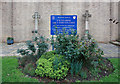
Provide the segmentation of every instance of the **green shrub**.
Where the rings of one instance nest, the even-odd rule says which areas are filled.
[[[47,59],[52,62],[52,65],[53,71],[51,75],[49,77],[57,79],[62,79],[67,76],[67,73],[69,69],[69,62],[66,60],[64,60],[62,55],[57,55],[57,54],[52,57],[53,58]]]
[[[30,63],[26,65],[23,72],[30,75],[31,76],[35,76],[35,69],[32,63]]]
[[[48,59],[54,56],[55,56],[56,52],[55,54],[55,51],[50,51],[45,53],[40,57],[43,58]]]
[[[49,39],[45,39],[42,35],[41,37],[38,38],[37,36],[34,41],[28,41],[26,42],[27,48],[28,49],[18,49],[18,51],[17,52],[24,56],[28,56],[32,58],[34,60],[36,60],[40,58],[43,53],[45,53],[48,48],[48,44],[46,43],[48,40]]]
[[[79,73],[83,66],[84,67],[90,68],[92,67],[96,68],[96,67],[100,61],[96,60],[98,61],[95,60],[101,58],[101,56],[103,53],[103,51],[99,49],[96,41],[88,34],[87,39],[85,38],[87,37],[82,37],[80,41],[79,38],[79,37],[80,36],[76,35],[76,31],[73,31],[73,29],[70,35],[65,34],[67,33],[66,32],[65,33],[63,29],[63,34],[56,34],[56,36],[55,40],[53,40],[52,39],[51,44],[53,44],[55,48],[55,51],[56,53],[64,56],[64,59],[68,59],[66,60],[70,61],[71,66],[71,70],[70,71],[72,75],[75,74],[79,74]],[[78,66],[80,67],[77,67]]]
[[[56,34],[56,36],[55,40],[52,40],[51,44],[54,44],[55,50],[56,53],[65,56],[63,58],[69,61],[70,61],[71,66],[71,70],[70,71],[72,75],[75,73],[77,74],[80,70],[82,67],[82,63],[83,65],[82,60],[81,58],[80,60],[81,55],[80,54],[80,48],[79,41],[79,37],[80,36],[76,35],[76,31],[70,30],[72,31],[70,35],[67,35],[64,31],[63,29],[63,34]]]
[[[34,63],[35,62],[35,58],[32,56],[23,56],[25,57],[21,57],[19,61],[20,63],[19,64],[24,67],[25,67],[26,64],[30,63]]]
[[[21,57],[19,61],[21,66],[25,67],[24,68],[23,72],[30,75],[31,76],[35,76],[35,67],[31,65],[37,62],[36,61],[40,58],[42,54],[46,52],[48,48],[48,44],[47,43],[48,39],[46,39],[42,36],[40,37],[35,37],[33,41],[28,41],[26,42],[27,48],[28,49],[18,49],[18,51],[17,52],[21,54],[22,55],[23,55],[22,59]]]
[[[64,57],[70,61],[77,59],[76,57],[79,55],[78,49],[79,47],[78,42],[79,44],[78,35],[73,34],[76,32],[74,32],[70,35],[66,35],[65,33],[61,34],[57,34],[56,37],[57,35],[56,40],[52,41],[54,45],[56,53],[63,55],[64,55]]]
[[[36,62],[37,66],[37,67],[35,71],[36,74],[42,76],[40,77],[48,76],[49,76],[49,75],[53,69],[52,68],[52,63],[46,59],[42,58],[41,58]]]
[[[53,55],[53,54],[52,55],[48,53],[54,53],[55,52],[49,52],[41,56],[41,58],[36,62],[37,66],[37,69],[35,70],[36,74],[41,76],[42,77],[48,76],[48,77],[56,79],[64,79],[62,78],[66,77],[67,73],[69,68],[68,69],[69,63],[69,62],[63,59],[62,60],[63,56],[57,54]],[[46,59],[44,58],[49,57]]]
[[[21,57],[19,61],[21,62],[19,64],[24,67],[25,66],[27,61],[27,57],[25,56],[23,57]]]

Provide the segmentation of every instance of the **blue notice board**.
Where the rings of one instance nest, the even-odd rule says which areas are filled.
[[[57,27],[58,34],[60,34],[64,31],[63,30],[64,27],[66,33],[67,31],[69,35],[71,33],[71,29],[76,30],[76,34],[77,32],[77,15],[51,15],[51,35],[55,35],[56,29]]]

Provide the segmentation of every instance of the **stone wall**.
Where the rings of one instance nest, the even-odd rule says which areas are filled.
[[[111,29],[110,32],[111,36],[110,34],[110,40],[114,40],[118,39],[118,24],[115,23],[120,19],[118,19],[118,3],[114,2],[112,2],[111,5],[110,9],[111,8],[110,16],[111,15],[110,17],[114,20],[116,20],[114,24],[113,22],[110,23],[111,27],[110,25]],[[119,22],[119,24],[120,24],[120,23]]]
[[[10,36],[12,36],[12,31],[13,33],[12,28],[13,28],[12,25],[12,18],[13,20],[12,15],[12,3],[10,2],[2,2],[2,19],[1,17],[2,21],[2,40],[5,41],[6,41],[6,38]]]
[[[118,38],[120,41],[120,2],[119,0],[119,4],[118,8],[119,6],[118,11],[118,17],[119,21],[118,28]]]
[[[32,16],[36,10],[37,11],[38,11],[41,17],[39,21],[39,26],[38,30],[40,34],[40,35],[44,35],[49,38],[50,36],[51,38],[50,31],[50,15],[55,14],[76,14],[78,18],[78,24],[77,31],[80,36],[82,36],[84,31],[85,24],[84,23],[84,19],[82,16],[85,12],[86,9],[89,10],[90,14],[92,14],[92,16],[89,20],[90,34],[92,34],[95,39],[99,42],[109,42],[110,40],[114,40],[118,39],[118,25],[113,23],[109,21],[110,18],[114,19],[118,19],[118,3],[116,2],[110,2],[112,3],[106,2],[0,2],[1,5],[2,3],[2,9],[0,6],[0,8],[2,12],[2,17],[0,17],[2,22],[1,25],[2,23],[2,37],[0,37],[0,40],[1,38],[3,42],[5,42],[7,37],[9,36],[13,36],[15,40],[15,42],[20,42],[32,39],[32,32],[30,31],[34,30],[34,22]]]
[[[2,3],[0,1],[0,42],[2,42]]]

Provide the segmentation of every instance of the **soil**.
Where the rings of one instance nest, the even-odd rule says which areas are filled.
[[[65,76],[67,77],[61,80],[52,79],[47,77],[34,76],[34,77],[28,75],[30,74],[27,74],[25,75],[31,78],[35,78],[39,80],[41,82],[47,83],[51,82],[55,82],[59,84],[60,83],[67,83],[65,82],[69,83],[72,82],[76,82],[76,80],[85,81],[95,80],[99,80],[101,78],[105,76],[107,76],[113,72],[114,70],[114,68],[111,62],[106,58],[102,59],[103,60],[104,68],[102,64],[101,67],[98,67],[100,70],[99,74],[98,72],[97,75],[93,76],[93,74],[91,74],[91,73],[88,69],[84,68],[83,70],[87,72],[87,78],[82,78],[81,76],[77,75],[78,76],[74,75],[73,74],[73,78],[70,73],[69,71],[68,74],[69,75]],[[18,68],[23,70],[25,68],[19,65],[19,67]],[[33,65],[35,65],[34,63]],[[19,62],[20,64],[20,61]]]

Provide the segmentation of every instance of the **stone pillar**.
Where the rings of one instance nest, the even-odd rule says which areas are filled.
[[[35,22],[34,21],[35,27],[34,31],[31,32],[34,33],[33,36],[34,34],[33,39],[33,40],[38,37],[38,24],[40,17],[39,13],[37,12],[35,12],[33,16],[32,16]]]
[[[85,35],[86,39],[88,39],[89,29],[89,25],[88,27],[89,23],[89,17],[91,17],[91,13],[90,15],[88,9],[87,11],[86,9],[85,14],[83,14],[83,17],[85,17]]]

